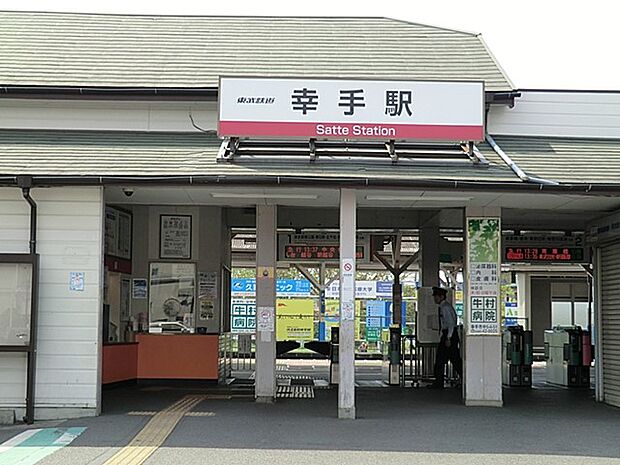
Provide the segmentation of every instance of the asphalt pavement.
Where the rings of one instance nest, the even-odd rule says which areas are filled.
[[[42,460],[42,465],[101,465],[142,430],[153,415],[188,394],[206,394],[206,399],[195,406],[180,422],[159,448],[143,463],[167,465],[206,464],[247,465],[278,464],[313,465],[336,464],[340,465],[443,464],[529,464],[620,464],[620,410],[594,402],[591,391],[541,387],[531,390],[506,389],[504,408],[475,408],[462,405],[458,389],[435,391],[422,388],[380,388],[358,387],[356,398],[358,419],[354,420],[337,420],[337,389],[315,389],[313,399],[280,399],[270,405],[253,403],[251,390],[243,386],[228,388],[185,388],[137,386],[104,391],[104,413],[100,417],[49,423],[35,426],[86,427],[86,431],[69,445]],[[21,431],[24,427],[0,428],[0,443]]]

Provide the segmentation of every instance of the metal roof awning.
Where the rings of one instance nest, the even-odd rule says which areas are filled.
[[[392,140],[382,141],[362,141],[318,140],[314,139],[291,141],[228,138],[223,140],[217,155],[217,162],[272,162],[276,161],[290,163],[350,163],[358,165],[383,163],[424,165],[431,166],[468,166],[489,167],[489,162],[473,143],[453,144],[430,143],[418,144]]]

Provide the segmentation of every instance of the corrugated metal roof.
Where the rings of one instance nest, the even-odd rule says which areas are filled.
[[[492,136],[498,145],[508,154],[513,161],[529,175],[540,177],[563,183],[594,184],[600,183],[609,184],[620,184],[620,140],[613,139],[551,137],[498,136]],[[498,162],[499,158],[487,144],[479,148],[490,161]]]
[[[281,178],[336,179],[362,180],[367,179],[406,182],[414,180],[425,181],[519,182],[518,178],[505,165],[493,163],[488,167],[477,167],[466,163],[455,166],[448,164],[423,165],[403,164],[392,165],[386,152],[385,163],[360,163],[350,160],[307,163],[297,162],[293,167],[288,161],[217,162],[216,158],[221,142],[215,135],[203,134],[145,133],[79,131],[46,131],[0,130],[0,175],[71,176],[136,176],[140,177],[187,176],[247,176],[249,183],[258,176],[277,176]]]
[[[449,80],[485,80],[487,90],[500,91],[512,90],[513,86],[478,35],[384,18],[210,17],[136,16],[47,13],[0,12],[0,85],[40,86],[197,88],[217,86],[219,75],[310,76],[362,78]]]

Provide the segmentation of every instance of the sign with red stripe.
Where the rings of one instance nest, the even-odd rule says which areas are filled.
[[[409,140],[459,142],[484,140],[484,82],[342,80],[338,79],[221,77],[219,89],[219,110],[218,133],[220,137],[256,137],[287,138]]]

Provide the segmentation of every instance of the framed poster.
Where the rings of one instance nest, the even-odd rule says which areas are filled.
[[[148,288],[147,279],[143,278],[134,278],[132,281],[132,299],[146,299],[148,294],[147,290]]]
[[[127,260],[131,260],[132,256],[132,213],[113,207],[107,206],[105,212],[105,254],[109,256],[115,257]]]
[[[191,215],[160,215],[160,259],[191,259],[192,221]]]

